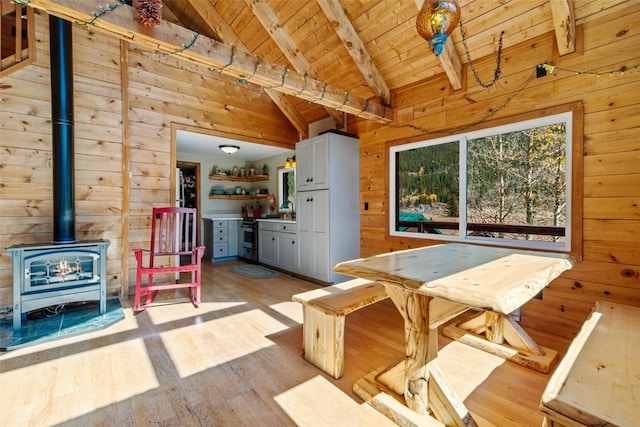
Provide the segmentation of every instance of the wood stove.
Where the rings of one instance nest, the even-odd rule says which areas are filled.
[[[52,116],[53,228],[53,242],[33,244],[19,244],[6,248],[12,257],[13,295],[13,332],[19,332],[27,312],[46,307],[89,300],[98,300],[101,315],[106,312],[106,252],[110,242],[106,240],[76,241],[75,234],[74,148],[72,35],[71,22],[50,15],[49,19],[50,37],[50,57]]]
[[[6,248],[12,257],[13,295],[13,330],[19,332],[27,312],[45,307],[73,302],[92,300],[98,300],[100,314],[106,313],[106,251],[111,241],[105,240],[96,241],[84,241],[67,244],[48,243],[31,245],[27,244],[16,245]]]

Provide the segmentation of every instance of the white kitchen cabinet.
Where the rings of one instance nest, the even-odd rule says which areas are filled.
[[[277,249],[277,245],[276,232],[271,230],[266,229],[266,230],[259,226],[258,245],[258,258],[259,262],[269,265],[276,266]]]
[[[205,233],[212,233],[206,236],[207,242],[207,253],[210,253],[212,262],[224,261],[238,257],[238,226],[239,220],[233,219],[211,219],[212,226],[205,226]]]
[[[239,234],[239,226],[240,220],[229,220],[228,225],[228,252],[230,257],[237,257],[239,254],[239,242],[238,238]]]
[[[259,261],[265,264],[277,267],[287,271],[296,272],[298,268],[298,262],[299,256],[298,252],[297,233],[296,224],[293,222],[285,221],[267,220],[265,221],[261,220],[258,227],[259,233],[258,241],[259,243]]]
[[[293,272],[297,270],[298,266],[298,252],[297,233],[277,232],[277,262],[276,266],[285,270],[291,271]]]
[[[328,206],[329,190],[317,190],[297,194],[298,209],[297,216],[300,253],[299,270],[301,274],[323,281],[329,282],[329,265],[328,252],[329,230],[329,215],[326,214],[324,207]]]
[[[328,188],[330,179],[329,170],[329,143],[330,139],[325,135],[320,135],[297,143],[296,148],[296,159],[297,163],[296,172],[296,192]]]
[[[296,197],[296,211],[298,228],[299,264],[298,273],[327,283],[338,283],[349,279],[332,271],[337,263],[360,257],[359,166],[359,146],[358,139],[331,132],[301,142],[296,145],[296,158],[297,162],[296,175],[297,190]]]

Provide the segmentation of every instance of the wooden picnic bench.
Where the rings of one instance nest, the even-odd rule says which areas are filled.
[[[388,298],[384,286],[368,280],[360,279],[354,279],[349,281],[294,295],[291,300],[302,303],[303,307],[303,358],[337,379],[343,376],[344,368],[344,338],[345,316],[359,309]]]
[[[567,352],[552,375],[542,396],[540,409],[545,415],[544,426],[551,427],[601,426],[636,426],[640,424],[640,406],[638,400],[640,385],[640,356],[637,345],[640,341],[640,308],[602,301],[596,303],[592,312],[571,344]]]

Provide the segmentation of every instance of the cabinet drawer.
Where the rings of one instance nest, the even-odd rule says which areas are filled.
[[[259,229],[261,230],[272,231],[276,231],[277,229],[277,225],[279,225],[275,222],[268,222],[260,221],[259,224]]]
[[[295,223],[276,223],[276,231],[290,233],[295,233],[297,228]]]
[[[214,246],[214,251],[213,256],[214,258],[227,257],[228,255],[228,245],[225,241],[225,243],[215,243]]]
[[[228,228],[226,227],[222,228],[216,227],[214,227],[214,240],[217,236],[222,235],[227,235],[228,233]]]
[[[229,241],[229,237],[228,234],[218,234],[213,236],[213,240],[214,244],[217,243],[225,243]]]
[[[228,226],[228,220],[213,220],[214,227],[217,228],[227,228]]]

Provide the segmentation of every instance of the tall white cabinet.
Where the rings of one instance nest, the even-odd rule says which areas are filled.
[[[339,262],[359,258],[360,250],[359,177],[359,144],[358,139],[332,132],[330,132],[296,143],[296,193],[299,252],[299,273],[324,282],[338,283],[350,278],[336,273],[332,269]]]

